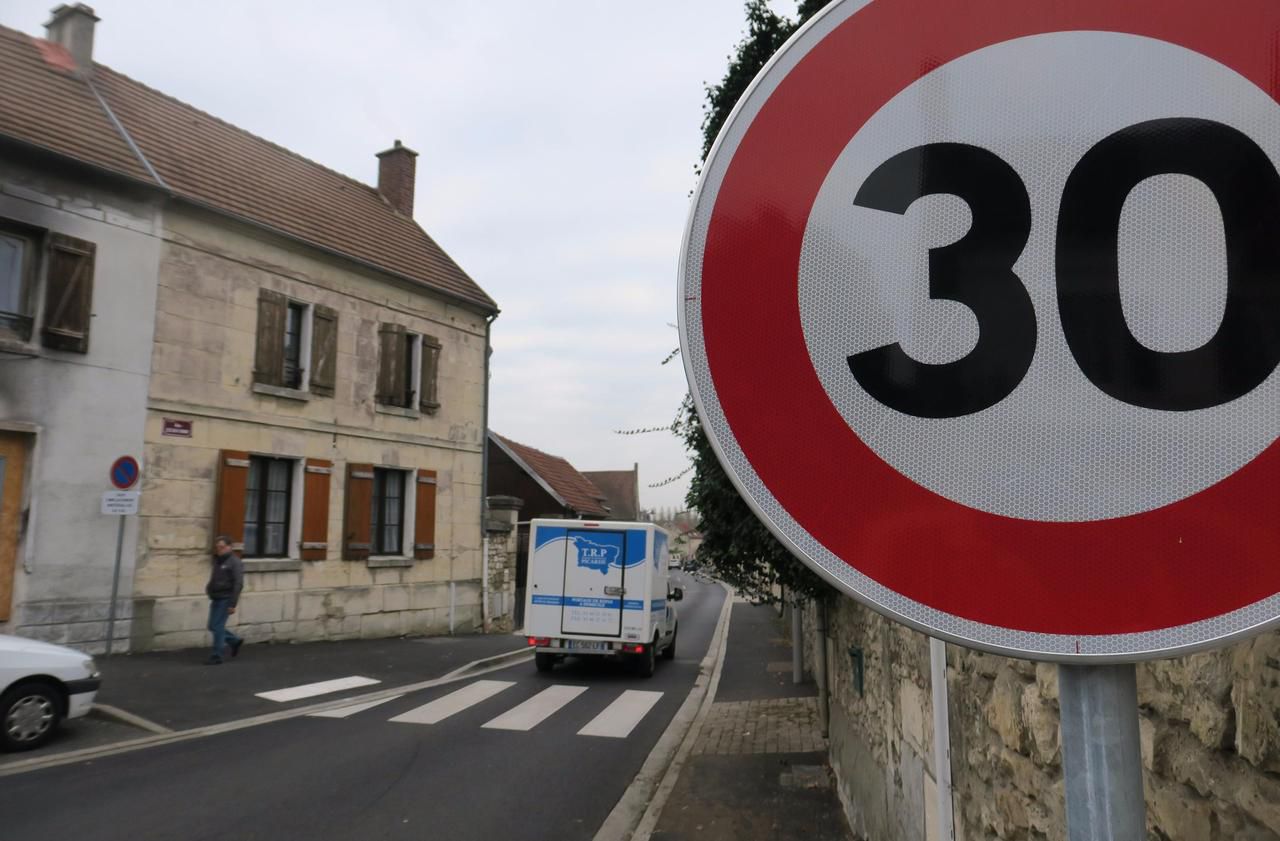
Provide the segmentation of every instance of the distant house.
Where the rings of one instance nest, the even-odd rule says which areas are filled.
[[[640,519],[639,482],[638,463],[630,470],[583,471],[583,475],[605,495],[605,503],[610,511],[609,519],[632,521]]]
[[[129,453],[142,461],[141,512],[126,523],[118,634],[136,649],[199,645],[207,639],[205,585],[213,536],[226,533],[245,557],[246,585],[237,619],[249,640],[371,637],[477,628],[482,611],[483,476],[489,335],[497,304],[413,219],[416,154],[398,142],[379,155],[378,187],[358,182],[92,61],[94,10],[79,4],[55,8],[45,40],[0,26],[0,355],[13,360],[0,365],[0,630],[98,649],[103,644],[117,522],[98,511],[112,458]]]
[[[565,459],[517,442],[490,431],[488,441],[489,455],[487,495],[505,495],[519,498],[522,502],[518,517],[522,524],[535,517],[548,517],[578,519],[608,519],[612,516],[603,492]]]

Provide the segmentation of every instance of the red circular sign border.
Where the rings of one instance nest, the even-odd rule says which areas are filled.
[[[135,486],[140,478],[140,465],[135,457],[129,455],[121,456],[114,460],[108,472],[109,480],[113,486],[120,490],[128,490]],[[126,484],[122,484],[117,481],[115,477],[116,469],[123,464],[133,464],[134,480]]]
[[[854,569],[915,602],[976,623],[1034,633],[1089,635],[1144,633],[1210,619],[1280,593],[1280,481],[1280,444],[1274,443],[1245,467],[1205,491],[1151,512],[1089,523],[1039,523],[988,514],[948,501],[897,473],[854,436],[827,397],[808,358],[794,284],[755,284],[743,295],[744,277],[794,277],[809,209],[835,158],[860,127],[888,100],[924,74],[967,53],[1017,37],[1073,30],[1122,32],[1177,43],[1228,66],[1276,99],[1275,55],[1261,44],[1277,27],[1277,10],[1261,0],[1234,4],[1229,23],[1193,2],[1033,4],[1012,0],[959,4],[880,0],[858,11],[810,49],[770,94],[739,142],[721,181],[706,236],[700,283],[702,332],[715,393],[735,441],[779,506],[839,559],[858,558]]]

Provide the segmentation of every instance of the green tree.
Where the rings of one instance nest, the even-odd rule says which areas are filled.
[[[686,502],[699,516],[698,529],[704,537],[698,559],[719,577],[749,597],[764,601],[774,601],[773,586],[780,583],[788,593],[819,597],[829,595],[833,590],[778,542],[738,494],[715,455],[690,397],[686,397],[674,427],[691,454],[694,470]],[[826,2],[802,0],[795,21],[774,13],[764,0],[746,0],[747,31],[730,60],[725,76],[719,84],[706,87],[706,103],[704,107],[702,156],[705,160],[722,126],[750,82],[799,25],[817,12]]]

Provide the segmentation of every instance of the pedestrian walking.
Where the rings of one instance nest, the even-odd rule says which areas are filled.
[[[235,613],[243,584],[243,564],[232,548],[232,540],[223,534],[216,538],[210,579],[206,587],[206,593],[210,600],[208,627],[213,636],[212,651],[206,663],[211,665],[222,664],[224,649],[229,649],[231,658],[237,656],[244,641],[240,636],[227,629],[226,624],[229,616]]]

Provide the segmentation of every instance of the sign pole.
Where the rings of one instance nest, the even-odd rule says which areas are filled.
[[[1132,663],[1096,665],[1058,665],[1067,830],[1069,841],[1142,841],[1146,836],[1144,799],[1136,684],[1136,666]]]
[[[111,655],[113,647],[117,600],[122,558],[122,552],[126,515],[121,514],[118,518],[118,525],[115,557],[108,617],[106,647],[106,655]]]

